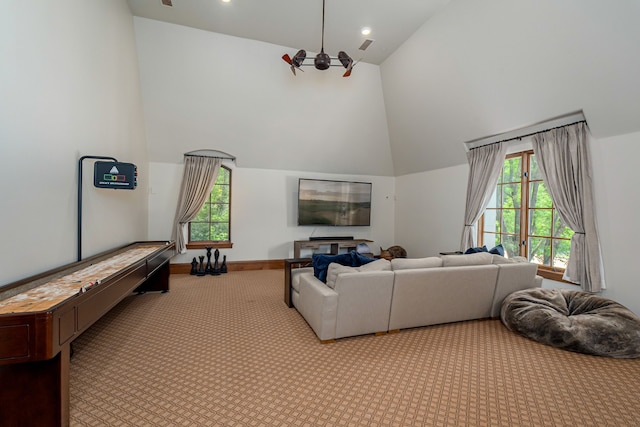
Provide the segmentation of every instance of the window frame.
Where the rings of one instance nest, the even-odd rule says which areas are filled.
[[[229,239],[217,241],[212,240],[204,241],[194,241],[190,240],[191,236],[191,221],[188,225],[188,235],[189,239],[186,245],[187,249],[198,249],[215,248],[219,249],[232,248],[233,244],[231,240],[232,213],[232,168],[221,164],[220,168],[223,168],[228,171],[229,175],[228,191],[229,197],[228,207],[229,213],[228,228],[229,226]],[[215,183],[211,191],[213,192],[215,187]]]
[[[548,236],[529,235],[529,217],[531,209],[547,209],[552,211],[552,219],[554,218],[556,209],[554,205],[550,208],[530,208],[530,182],[543,181],[539,179],[532,180],[530,168],[531,156],[535,154],[533,150],[524,150],[506,155],[505,160],[516,158],[521,158],[521,175],[520,180],[521,192],[520,217],[519,255],[529,259],[529,242],[531,238],[547,238],[551,239],[551,254],[553,260],[553,240],[568,240],[563,238],[559,238],[552,235]],[[560,267],[555,267],[538,263],[538,275],[548,279],[567,283],[571,283],[562,279],[565,269]],[[478,222],[477,233],[478,246],[484,245],[484,236],[485,232],[484,227],[485,214],[483,213]],[[552,223],[551,234],[553,234],[553,225]],[[502,207],[497,210],[503,210]]]

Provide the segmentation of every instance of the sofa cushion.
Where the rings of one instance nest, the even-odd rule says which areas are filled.
[[[392,269],[390,261],[385,259],[377,259],[373,261],[365,264],[359,267],[359,271],[365,272],[368,271],[391,271]]]
[[[331,263],[335,263],[346,266],[357,267],[375,261],[375,259],[364,256],[358,253],[354,249],[348,253],[335,255],[317,254],[312,255],[312,263],[314,270],[314,276],[326,284],[327,273],[328,267]]]
[[[502,256],[496,254],[492,254],[492,263],[495,264],[510,264],[516,262],[514,259],[506,258]]]
[[[427,268],[442,267],[443,263],[442,259],[438,257],[428,257],[424,258],[395,258],[391,260],[391,266],[392,270],[416,269],[421,268]]]
[[[492,264],[493,259],[493,255],[486,252],[478,252],[478,253],[458,255],[442,255],[443,267],[460,266],[466,266],[481,265]]]
[[[343,273],[367,272],[376,271],[391,271],[391,263],[387,260],[383,259],[379,259],[358,267],[354,267],[346,266],[335,263],[329,264],[326,279],[326,283],[330,288],[334,289],[338,276]]]

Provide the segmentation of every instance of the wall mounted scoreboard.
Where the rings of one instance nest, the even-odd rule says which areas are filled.
[[[137,186],[137,166],[131,163],[115,162],[97,161],[94,165],[94,186],[98,188],[123,189],[129,189],[134,190]]]

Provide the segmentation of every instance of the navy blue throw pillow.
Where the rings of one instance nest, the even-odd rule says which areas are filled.
[[[354,257],[355,263],[354,267],[358,267],[376,260],[375,258],[364,256],[359,253],[356,251],[352,251]]]
[[[489,249],[489,253],[494,254],[501,255],[499,256],[504,256],[504,249],[501,243],[490,250]]]
[[[315,254],[312,257],[312,263],[314,270],[314,276],[326,284],[326,278],[329,264],[333,262],[343,265],[353,267],[358,267],[370,262],[375,261],[375,259],[363,256],[355,251],[352,251],[348,253],[335,255]]]
[[[465,251],[465,254],[469,254],[481,252],[489,252],[485,244],[484,246],[480,247],[476,247],[470,248]]]

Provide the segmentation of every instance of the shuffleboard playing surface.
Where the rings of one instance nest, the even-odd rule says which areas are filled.
[[[107,278],[146,257],[164,246],[163,244],[149,244],[135,247],[79,270],[50,281],[39,286],[6,299],[0,302],[0,314],[37,312],[48,310],[79,293],[83,286],[100,286],[95,282],[103,282]]]

